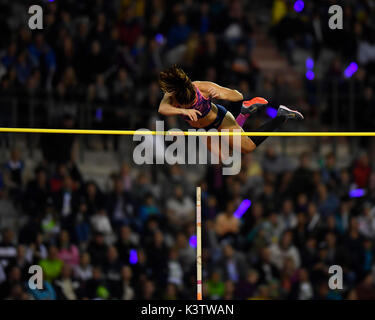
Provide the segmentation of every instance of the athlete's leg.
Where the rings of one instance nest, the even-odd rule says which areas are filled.
[[[220,131],[225,129],[226,130],[232,131],[234,130],[238,130],[242,132],[244,131],[237,122],[232,113],[228,112],[227,112],[222,122],[222,123],[218,129]],[[236,150],[244,154],[249,153],[255,150],[256,146],[252,140],[249,137],[245,136],[241,136],[240,139],[240,150]],[[230,136],[228,140],[230,148],[233,150],[234,145],[234,141],[233,136]]]
[[[260,97],[257,97],[250,100],[246,100],[242,102],[241,113],[237,116],[236,121],[239,125],[241,127],[242,127],[249,116],[257,112],[261,107],[265,106],[269,102],[265,99]]]
[[[264,124],[255,131],[258,132],[271,132],[281,127],[285,123],[287,119],[292,119],[303,120],[304,118],[302,114],[297,111],[288,108],[284,106],[280,106],[278,110],[277,116]],[[269,137],[265,136],[257,136],[255,137],[241,136],[241,152],[245,154],[254,151],[256,147],[257,147]],[[219,129],[220,130],[226,129],[230,131],[234,129],[244,131],[235,120],[233,115],[228,111]],[[230,146],[233,150],[233,135],[229,139]]]
[[[277,116],[271,120],[265,123],[255,131],[260,132],[271,132],[279,128],[289,119],[302,120],[304,119],[303,115],[299,112],[294,110],[292,110],[284,106],[280,105],[277,114]],[[265,136],[257,136],[251,138],[254,143],[257,147],[269,137]]]
[[[207,136],[207,140],[202,139],[211,153],[218,157],[220,161],[225,160],[221,152],[221,147],[224,139],[229,145],[229,151],[233,151],[234,147],[234,141],[233,136],[225,137],[213,137]],[[224,129],[229,131],[233,131],[235,129],[243,132],[243,129],[239,126],[234,117],[230,112],[227,112],[222,122],[222,123],[218,129],[220,131]],[[250,138],[246,136],[240,136],[240,145],[236,146],[238,150],[236,150],[237,152],[246,153],[252,152],[256,147],[256,146]]]

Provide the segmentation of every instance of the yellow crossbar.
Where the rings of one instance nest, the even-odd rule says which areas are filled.
[[[159,131],[137,130],[103,130],[69,129],[56,129],[34,128],[8,128],[0,127],[0,133],[18,133],[65,134],[104,135],[169,135],[200,136],[263,136],[286,137],[362,137],[375,137],[375,132],[210,132],[188,131]]]

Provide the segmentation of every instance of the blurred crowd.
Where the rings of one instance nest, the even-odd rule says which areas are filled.
[[[206,79],[225,84],[238,84],[241,80],[243,89],[248,90],[256,88],[257,70],[251,59],[252,40],[251,35],[252,29],[250,11],[242,1],[216,1],[211,4],[191,1],[163,1],[97,0],[93,1],[55,1],[44,4],[44,29],[31,31],[25,24],[28,2],[4,2],[0,11],[4,25],[0,30],[0,90],[3,97],[22,92],[21,96],[39,101],[49,96],[58,106],[55,116],[63,110],[78,115],[78,105],[87,104],[93,106],[84,117],[93,119],[92,125],[101,128],[125,128],[130,126],[126,110],[130,110],[134,119],[133,127],[147,124],[150,117],[156,113],[161,94],[157,82],[157,75],[165,67],[175,63],[181,64],[193,79]],[[34,117],[42,125],[47,123],[48,106],[36,103],[35,110],[40,110]],[[28,108],[24,106],[21,120],[28,124]],[[3,111],[3,119],[10,119]],[[27,98],[22,105],[27,105]]]
[[[154,166],[150,170],[134,168],[125,163],[119,172],[113,172],[108,179],[107,187],[101,188],[93,181],[83,179],[78,167],[71,161],[57,163],[46,161],[36,167],[32,177],[25,179],[25,162],[15,148],[4,167],[0,192],[2,201],[12,202],[23,222],[18,232],[11,228],[2,229],[0,247],[0,298],[8,299],[194,299],[196,286],[196,254],[194,189],[188,181],[188,172],[179,166]],[[291,167],[291,159],[276,152],[271,146],[258,161],[251,153],[242,160],[243,168],[238,176],[222,176],[220,167],[210,166],[200,184],[202,188],[204,297],[211,299],[375,299],[374,273],[375,269],[374,243],[375,233],[375,175],[368,154],[362,153],[347,167],[339,169],[334,155],[330,154],[318,159],[308,152],[302,153],[297,167]],[[30,276],[28,271],[31,264],[39,264],[44,270],[44,290],[31,290],[27,283]],[[332,290],[328,288],[329,268],[332,264],[342,266],[344,274],[344,290]],[[245,199],[251,200],[251,206],[241,213],[238,208]]]
[[[346,121],[349,113],[355,120],[353,126],[349,130],[372,131],[375,124],[373,120],[375,115],[372,106],[375,101],[374,93],[375,75],[375,0],[350,0],[337,2],[329,0],[307,1],[274,0],[272,10],[272,26],[269,32],[275,39],[280,50],[285,53],[288,60],[294,66],[297,62],[296,52],[303,50],[309,55],[309,60],[306,60],[305,72],[311,71],[306,76],[306,95],[308,103],[315,108],[321,108],[321,102],[318,98],[319,94],[324,94],[328,96],[328,107],[326,112],[322,112],[320,122],[327,124],[334,122],[332,109],[335,105],[339,106],[336,129]],[[332,15],[329,11],[329,7],[335,5],[340,5],[342,10],[342,30],[330,28],[328,23]],[[320,89],[313,79],[317,78],[322,81]],[[356,112],[360,106],[363,112]],[[351,78],[353,82],[344,81]],[[352,103],[353,111],[349,111]],[[336,24],[339,20],[332,19]],[[318,91],[323,89],[324,93]]]
[[[94,180],[84,179],[80,169],[71,156],[75,137],[63,135],[44,135],[39,141],[44,160],[34,168],[26,168],[25,154],[14,148],[0,171],[0,202],[14,206],[20,222],[18,228],[0,228],[0,299],[194,299],[196,294],[195,191],[188,176],[189,172],[180,166],[154,166],[148,170],[127,164],[109,177],[106,187],[100,187]],[[95,127],[113,129],[146,127],[155,114],[161,95],[155,76],[162,68],[173,63],[180,63],[193,79],[204,79],[236,87],[246,96],[257,90],[263,77],[251,57],[255,46],[254,29],[260,18],[251,8],[253,1],[231,1],[219,0],[210,2],[146,0],[50,1],[44,4],[44,31],[31,31],[26,27],[28,1],[0,1],[0,94],[2,99],[16,95],[20,108],[17,126],[28,126],[30,117],[28,105],[31,98],[36,98],[35,119],[43,127],[54,104],[53,115],[64,128],[72,128],[80,118],[92,119]],[[209,166],[200,183],[203,193],[203,251],[204,297],[209,299],[374,299],[375,176],[372,167],[373,159],[364,151],[343,169],[333,153],[322,158],[312,153],[302,153],[297,167],[290,166],[290,159],[270,148],[264,154],[248,155],[242,160],[243,168],[238,176],[223,177],[219,166]],[[312,59],[319,60],[326,48],[342,53],[329,66],[326,76],[343,80],[346,63],[354,59],[360,66],[353,78],[356,90],[364,93],[356,95],[362,131],[373,130],[373,107],[372,70],[374,61],[373,26],[374,1],[346,1],[344,30],[333,37],[325,23],[327,7],[332,1],[305,1],[303,12],[297,13],[293,1],[276,0],[268,8],[272,15],[270,33],[283,53],[294,63],[292,53],[299,48],[313,51]],[[40,264],[44,274],[43,290],[33,290],[27,285],[29,265]],[[341,265],[344,272],[344,291],[328,289],[330,265]],[[288,89],[279,76],[264,80],[272,98]],[[1,126],[10,125],[12,116],[9,103],[3,104],[0,113]],[[312,107],[316,104],[314,82],[308,82],[306,98]],[[339,119],[346,119],[347,96],[341,95]],[[244,213],[237,210],[246,198],[252,205]],[[90,113],[80,114],[82,103],[92,106]],[[339,82],[341,94],[350,91],[344,82]],[[31,177],[25,174],[26,169],[34,171]]]
[[[193,79],[204,79],[237,88],[246,96],[265,95],[276,107],[281,103],[297,104],[312,118],[317,117],[321,123],[332,125],[333,119],[331,108],[336,105],[346,112],[338,112],[338,125],[347,126],[346,119],[341,115],[348,113],[352,98],[354,105],[362,105],[363,113],[352,112],[357,127],[350,130],[372,128],[374,115],[371,106],[374,102],[373,81],[375,54],[374,35],[374,0],[348,1],[343,2],[344,30],[331,30],[328,26],[328,7],[336,2],[326,0],[314,1],[275,0],[262,2],[238,0],[234,1],[220,0],[209,2],[155,0],[151,1],[111,0],[97,0],[92,2],[60,1],[44,2],[44,30],[30,30],[25,23],[28,19],[27,9],[31,2],[25,1],[0,1],[0,91],[4,106],[0,113],[0,121],[17,126],[56,126],[56,118],[66,112],[78,117],[80,126],[116,129],[145,126],[156,112],[161,93],[157,84],[157,74],[164,68],[174,63],[181,65]],[[264,29],[269,33],[269,37],[278,47],[281,56],[285,55],[292,65],[296,64],[295,54],[300,49],[307,51],[313,62],[312,68],[315,72],[315,79],[310,75],[302,98],[292,99],[294,88],[278,74],[262,74],[253,58],[253,50],[257,46],[256,35]],[[355,84],[352,89],[345,79],[345,71],[351,62],[357,63],[358,71],[351,70]],[[18,110],[17,117],[12,114],[7,98],[17,99]],[[332,82],[339,81],[336,93]],[[238,107],[228,106],[230,111],[237,111]],[[322,66],[321,72],[315,70],[318,65]]]
[[[18,150],[14,149],[3,170],[0,192],[2,204],[13,203],[18,213],[19,229],[2,228],[0,245],[0,299],[195,299],[196,290],[195,190],[189,181],[188,171],[179,166],[154,166],[148,170],[124,164],[120,171],[111,174],[105,187],[99,187],[94,181],[84,180],[78,166],[71,161],[55,163],[46,161],[35,167],[34,174],[26,180],[25,164]],[[204,298],[212,299],[375,299],[374,273],[375,269],[375,176],[368,153],[362,153],[346,167],[340,169],[333,153],[319,159],[307,152],[301,154],[298,165],[293,167],[290,159],[269,147],[262,157],[255,158],[252,154],[244,156],[242,170],[238,176],[222,176],[220,167],[210,166],[199,184],[202,186]],[[31,290],[28,284],[29,267],[34,264],[41,265],[44,275],[43,290]],[[328,286],[329,269],[333,264],[343,268],[343,290],[330,290]],[[244,200],[251,200],[250,207],[239,209]]]

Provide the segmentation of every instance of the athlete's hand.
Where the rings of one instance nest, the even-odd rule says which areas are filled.
[[[202,116],[201,112],[195,109],[181,109],[182,111],[182,115],[187,116],[188,116],[191,121],[198,121],[198,115]]]
[[[212,87],[208,89],[208,91],[210,98],[219,99],[220,99],[220,92],[215,88]]]

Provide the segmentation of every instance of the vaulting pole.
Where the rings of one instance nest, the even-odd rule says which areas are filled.
[[[202,252],[201,231],[201,187],[197,187],[196,190],[196,224],[197,244],[196,253],[197,273],[197,300],[202,300]]]

